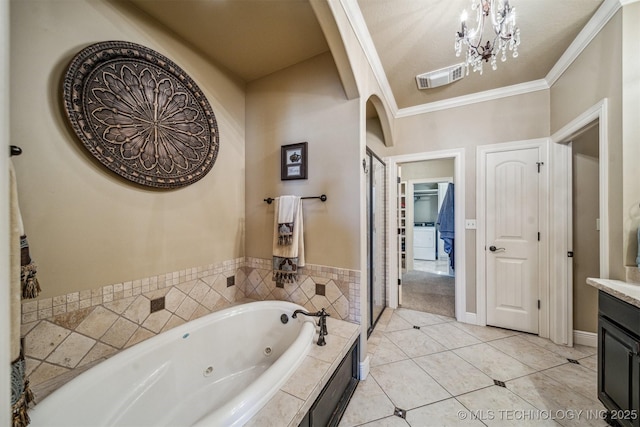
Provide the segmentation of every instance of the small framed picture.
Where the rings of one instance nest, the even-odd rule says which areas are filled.
[[[307,179],[307,142],[300,143],[281,146],[281,180]]]

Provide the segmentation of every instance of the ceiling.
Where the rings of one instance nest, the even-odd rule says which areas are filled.
[[[463,58],[456,58],[454,50],[454,35],[460,25],[460,13],[465,8],[470,12],[471,0],[346,0],[353,5],[349,18],[363,29],[364,37],[370,37],[385,75],[398,108],[406,108],[512,85],[544,79],[555,64],[604,0],[510,0],[517,11],[517,21],[521,31],[520,56],[516,59],[509,57],[505,63],[499,62],[496,72],[486,65],[483,74],[473,73],[452,84],[433,89],[417,90],[415,75],[463,62]],[[327,51],[328,45],[308,0],[130,0],[138,7],[192,45],[211,60],[246,82],[257,79]]]

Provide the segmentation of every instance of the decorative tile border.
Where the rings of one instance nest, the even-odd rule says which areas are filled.
[[[298,280],[293,283],[285,283],[283,288],[278,288],[272,278],[273,272],[271,259],[254,258],[248,257],[246,260],[244,270],[247,280],[245,287],[247,297],[258,300],[271,299],[292,301],[312,311],[316,311],[324,308],[336,319],[360,323],[360,300],[359,296],[360,280],[360,271],[309,264],[300,269]],[[323,287],[324,295],[318,294],[317,291]],[[325,285],[320,287],[316,285]]]
[[[324,307],[336,319],[360,323],[359,303],[360,271],[313,265],[302,268],[298,283],[289,283],[278,289],[272,279],[271,260],[255,258],[239,258],[224,262],[101,287],[34,301],[27,300],[22,303],[22,334],[25,339],[25,353],[27,374],[37,398],[42,398],[90,366],[113,355],[119,351],[174,327],[243,301],[272,299],[293,301],[314,312]],[[164,298],[164,308],[152,312],[151,303],[159,298]],[[316,295],[316,288],[324,290],[324,295]]]

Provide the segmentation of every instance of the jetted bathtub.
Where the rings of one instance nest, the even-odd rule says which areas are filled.
[[[304,308],[296,304],[280,301],[262,301],[235,306],[192,321],[151,338],[123,351],[83,373],[44,399],[29,411],[32,427],[45,426],[213,426],[239,426],[245,423],[276,393],[305,358],[312,344],[316,325],[305,316],[290,318],[294,310]]]

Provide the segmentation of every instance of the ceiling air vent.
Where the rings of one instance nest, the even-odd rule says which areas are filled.
[[[464,77],[464,63],[460,63],[452,66],[447,67],[437,70],[417,75],[416,78],[418,89],[426,89],[433,88],[449,84]]]

